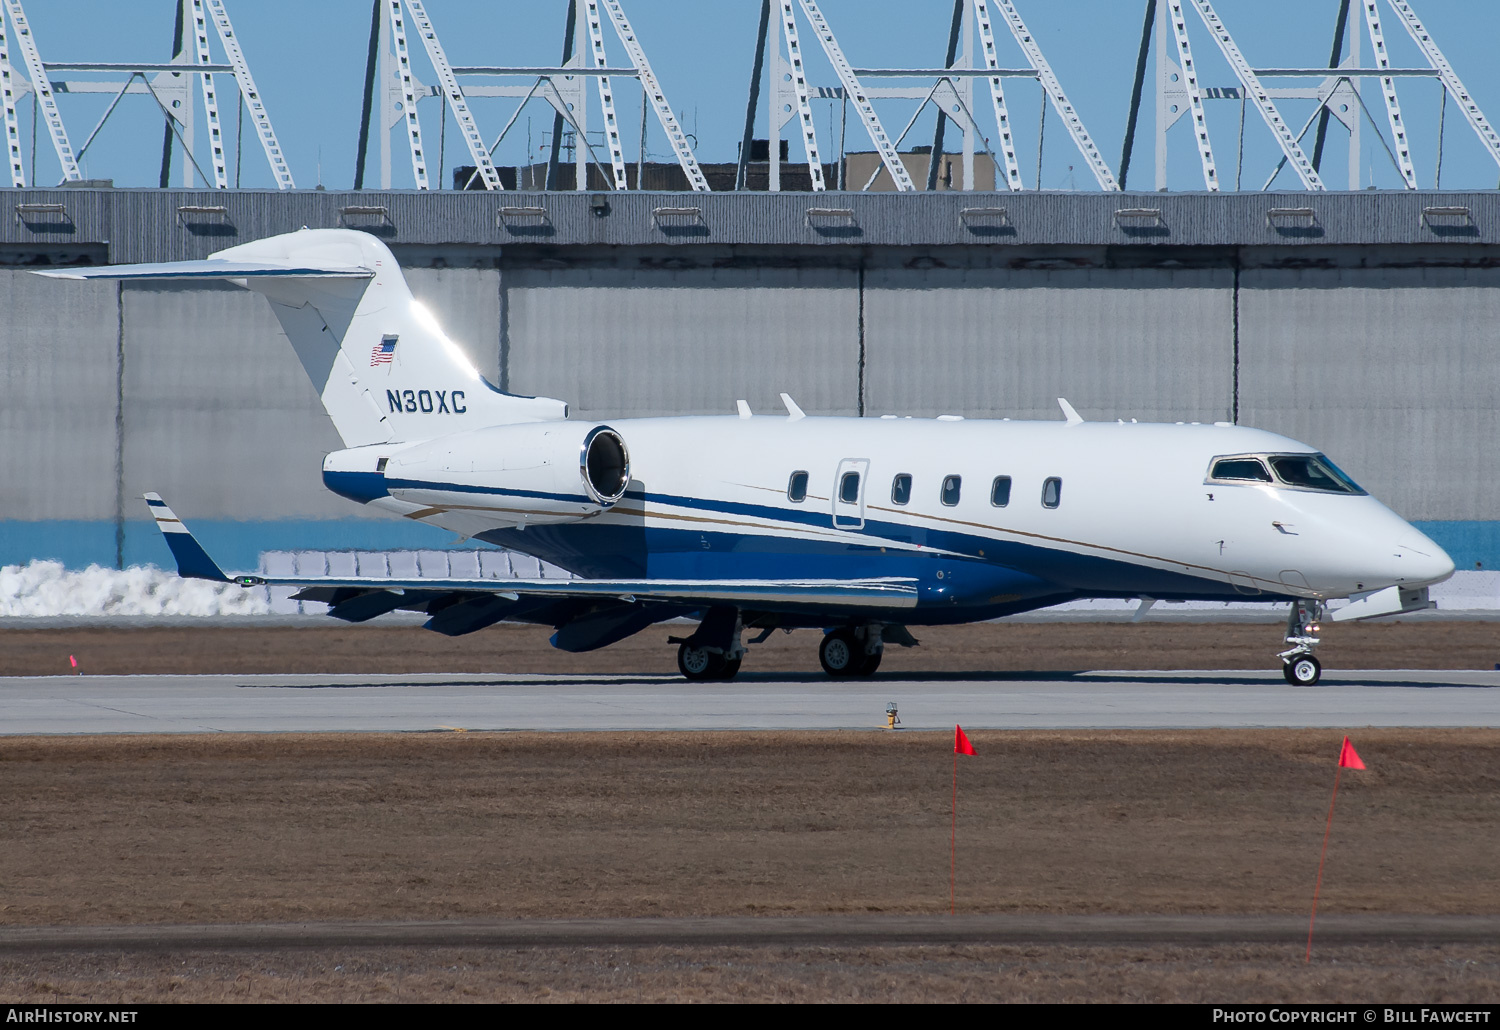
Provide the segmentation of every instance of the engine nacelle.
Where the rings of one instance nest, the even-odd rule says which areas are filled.
[[[497,524],[519,526],[565,522],[598,515],[622,498],[630,481],[628,449],[619,433],[607,426],[561,420],[490,427],[444,437],[393,451],[384,466],[384,487],[392,498],[420,505],[461,509]]]

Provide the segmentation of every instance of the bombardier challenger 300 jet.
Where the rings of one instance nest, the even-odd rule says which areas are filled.
[[[776,628],[821,628],[820,662],[832,677],[871,675],[886,643],[912,645],[911,627],[992,619],[1083,598],[1289,602],[1283,672],[1292,684],[1317,683],[1322,668],[1312,653],[1327,600],[1351,598],[1332,618],[1364,618],[1429,608],[1427,587],[1452,575],[1453,563],[1440,547],[1377,501],[1315,449],[1272,433],[1223,423],[1183,425],[1086,422],[1063,400],[1061,421],[808,417],[784,394],[785,415],[753,416],[742,401],[737,416],[627,419],[603,423],[569,420],[563,401],[506,394],[485,381],[410,291],[389,249],[369,234],[346,230],[303,230],[220,251],[206,260],[41,272],[71,279],[228,280],[267,298],[347,448],[327,455],[322,472],[327,488],[354,501],[544,559],[580,579],[430,579],[237,576],[243,586],[292,585],[298,598],[326,602],[333,617],[358,623],[398,609],[424,612],[431,630],[459,636],[508,619],[552,625],[554,646],[575,653],[609,645],[663,620],[691,616],[698,627],[679,643],[678,666],[689,680],[729,679],[740,669],[748,629],[759,643]],[[184,576],[229,581],[158,496],[146,498]]]

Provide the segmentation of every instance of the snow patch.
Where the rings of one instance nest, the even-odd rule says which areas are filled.
[[[121,570],[92,565],[82,570],[67,570],[61,562],[36,560],[24,566],[14,565],[0,567],[0,617],[115,616],[178,616],[203,617],[270,614],[271,606],[265,590],[244,589],[236,585],[180,578],[177,574],[151,566],[136,566]]]

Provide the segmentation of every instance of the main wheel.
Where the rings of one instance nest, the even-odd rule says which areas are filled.
[[[841,629],[825,635],[819,647],[820,662],[825,672],[830,676],[836,678],[844,678],[859,674],[863,659],[862,648],[851,631],[845,629]]]
[[[1304,654],[1296,657],[1283,665],[1284,676],[1288,683],[1295,686],[1313,686],[1319,681],[1321,674],[1321,665],[1317,658],[1310,654]]]
[[[865,677],[872,676],[878,668],[881,662],[883,655],[883,647],[872,654],[863,655],[863,662],[859,667],[856,674]]]
[[[677,660],[680,672],[687,680],[698,681],[720,678],[728,663],[722,654],[683,643],[679,645]],[[735,664],[737,672],[738,663]]]

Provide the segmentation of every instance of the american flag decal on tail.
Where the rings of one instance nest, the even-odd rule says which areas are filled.
[[[384,364],[390,364],[393,359],[398,340],[398,336],[386,336],[372,350],[370,363],[372,367]]]

